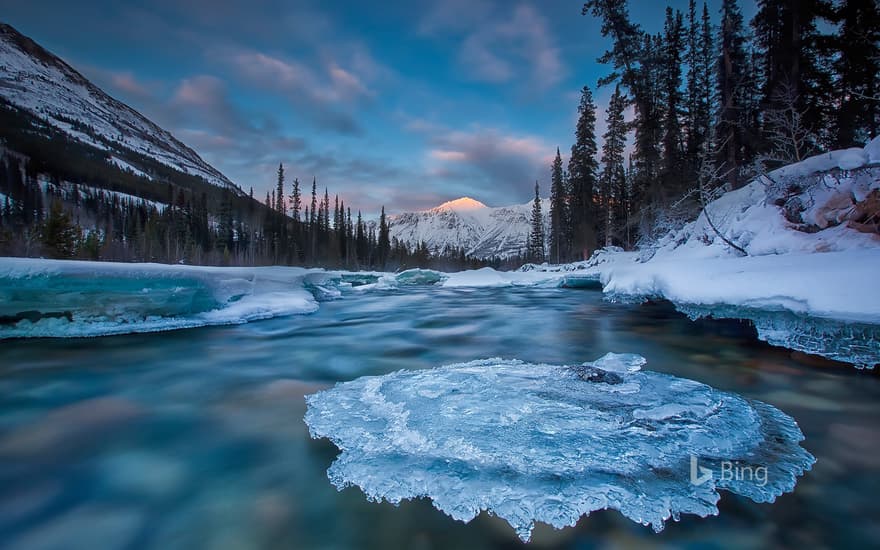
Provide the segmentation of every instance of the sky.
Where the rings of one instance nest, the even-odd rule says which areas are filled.
[[[374,215],[383,204],[390,213],[429,208],[450,199],[468,195],[493,207],[528,202],[537,179],[547,195],[551,160],[559,146],[566,160],[573,138],[581,87],[590,86],[601,111],[608,105],[612,87],[596,88],[596,81],[609,71],[595,60],[609,46],[596,19],[582,15],[579,1],[433,0],[366,2],[291,0],[152,0],[147,2],[108,0],[0,0],[0,18],[71,64],[93,82],[171,132],[244,189],[261,198],[274,187],[277,167],[283,162],[287,175],[310,187],[312,178],[353,207]],[[631,17],[652,33],[661,30],[665,4],[650,0],[631,0]],[[685,11],[687,0],[674,0],[670,4]],[[604,112],[599,112],[598,135],[604,131]],[[708,2],[715,19],[720,0]],[[750,18],[755,8],[743,5],[744,14]]]

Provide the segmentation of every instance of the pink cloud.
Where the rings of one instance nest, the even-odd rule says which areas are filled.
[[[275,90],[286,93],[306,95],[313,100],[329,103],[345,102],[362,97],[375,95],[357,75],[332,61],[316,69],[300,61],[283,59],[260,52],[240,52],[230,58],[239,76],[261,87]]]
[[[435,149],[430,151],[430,156],[436,160],[456,162],[467,160],[467,154],[461,151]]]
[[[207,75],[200,75],[184,79],[175,91],[172,98],[172,103],[177,105],[188,106],[199,106],[203,107],[216,105],[225,100],[225,90],[223,82],[219,79],[215,77]]]
[[[122,92],[138,96],[148,96],[151,92],[149,88],[144,84],[138,81],[131,72],[121,72],[117,73],[112,73],[110,76],[111,85]]]

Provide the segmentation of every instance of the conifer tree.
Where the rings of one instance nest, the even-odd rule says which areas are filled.
[[[596,246],[596,226],[594,197],[597,171],[597,147],[595,139],[596,108],[589,87],[583,86],[578,111],[579,115],[575,135],[575,142],[572,146],[568,167],[568,215],[572,238],[571,249],[578,258],[586,259]]]
[[[683,33],[683,17],[680,11],[673,12],[672,7],[667,7],[664,27],[662,80],[663,96],[663,164],[661,176],[665,203],[671,197],[677,196],[685,189],[684,154],[683,148],[684,138],[682,134],[682,117],[684,113],[681,90],[682,70],[682,53],[685,47]]]
[[[316,225],[317,217],[318,211],[317,213],[318,206],[317,201],[316,178],[313,178],[313,182],[311,196],[311,204],[309,221],[309,225],[314,229]]]
[[[290,200],[292,208],[292,215],[293,219],[296,223],[300,223],[300,215],[302,207],[301,194],[299,181],[295,177],[293,184],[292,194],[291,195]]]
[[[545,238],[541,202],[539,191],[539,185],[537,181],[535,183],[535,196],[532,209],[531,218],[531,228],[527,248],[530,261],[537,263],[541,263],[545,261]]]
[[[69,258],[74,255],[76,248],[76,240],[77,232],[70,219],[69,215],[64,210],[60,200],[53,200],[50,207],[50,211],[43,228],[42,235],[42,241],[45,249],[52,258]]]
[[[284,214],[286,213],[284,187],[285,176],[284,171],[283,164],[279,163],[279,166],[277,172],[276,197],[277,201],[275,208],[279,213]]]
[[[328,190],[325,186],[325,192],[324,197],[322,201],[322,209],[323,225],[321,229],[325,234],[329,234],[330,230],[329,200]]]
[[[687,157],[692,157],[699,149],[699,130],[697,122],[700,101],[702,97],[699,87],[700,59],[700,34],[699,21],[697,17],[696,0],[689,0],[688,11],[687,38],[687,48],[686,57],[688,69],[686,80],[687,132],[686,139],[687,143],[686,150]]]
[[[379,224],[379,230],[377,244],[378,267],[383,270],[384,268],[389,256],[391,248],[389,227],[387,222],[384,205],[382,205]]]
[[[880,4],[875,0],[844,0],[835,14],[835,19],[840,22],[840,30],[835,39],[835,46],[839,53],[833,66],[836,72],[835,92],[840,101],[840,107],[835,118],[835,148],[844,148],[864,145],[866,141],[878,135],[880,128]]]
[[[624,111],[626,107],[626,98],[621,94],[619,86],[616,86],[608,107],[606,120],[607,130],[603,136],[604,141],[602,149],[600,185],[602,196],[601,204],[603,209],[602,216],[604,223],[604,246],[610,246],[616,229],[625,221],[625,188],[624,155],[626,143],[627,127],[624,116]]]
[[[763,62],[763,109],[765,113],[764,136],[769,137],[786,133],[788,129],[779,127],[793,123],[792,116],[796,116],[806,132],[806,153],[826,147],[830,141],[829,130],[833,125],[832,96],[833,92],[832,79],[828,67],[827,37],[822,36],[817,25],[822,19],[833,19],[834,15],[831,3],[827,0],[758,0],[758,11],[752,21]]]
[[[550,260],[558,264],[564,260],[565,256],[565,231],[564,227],[567,222],[565,196],[565,184],[563,170],[563,163],[559,148],[557,148],[557,153],[552,165],[551,172],[550,217],[551,232],[550,239]]]
[[[723,0],[721,11],[721,23],[719,32],[720,54],[717,65],[717,88],[719,99],[718,127],[716,132],[720,157],[718,161],[728,175],[728,182],[733,187],[737,187],[741,179],[740,170],[741,166],[746,163],[744,145],[746,137],[745,130],[747,125],[745,120],[747,89],[749,85],[747,67],[746,40],[742,14],[736,0]]]
[[[361,211],[359,210],[357,215],[357,219],[355,233],[355,247],[356,259],[358,263],[358,267],[360,267],[367,262],[367,237]]]
[[[687,104],[688,120],[685,151],[686,161],[686,182],[690,187],[696,182],[701,163],[701,159],[707,149],[706,142],[712,132],[712,95],[715,60],[713,53],[714,47],[712,35],[712,27],[707,4],[703,3],[701,18],[697,19],[696,0],[690,0],[688,18],[688,49]]]

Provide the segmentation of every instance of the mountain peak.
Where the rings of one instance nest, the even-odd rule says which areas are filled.
[[[403,213],[390,219],[390,236],[412,248],[424,245],[431,251],[437,253],[453,250],[463,250],[467,255],[478,258],[507,258],[524,254],[531,229],[531,219],[532,203],[495,207],[488,206],[470,197],[462,197],[427,210]],[[549,226],[549,212],[546,208],[542,211],[545,227]]]
[[[484,203],[469,197],[460,197],[460,198],[446,202],[431,210],[442,210],[465,211],[488,208]]]

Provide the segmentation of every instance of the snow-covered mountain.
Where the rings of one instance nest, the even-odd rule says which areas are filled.
[[[469,255],[478,258],[500,257],[504,258],[524,253],[530,229],[532,203],[501,207],[490,207],[470,197],[463,197],[427,210],[390,216],[390,235],[412,247],[424,242],[431,251],[438,252],[448,248],[464,248]],[[544,215],[545,234],[549,234],[549,199],[542,199],[542,211]]]
[[[241,192],[228,178],[206,162],[192,149],[130,107],[111,97],[89,81],[68,64],[10,26],[0,22],[0,99],[26,112],[76,140],[108,152],[113,163],[122,168],[149,176],[151,171],[141,157],[151,159],[181,172],[199,177],[212,184]]]

